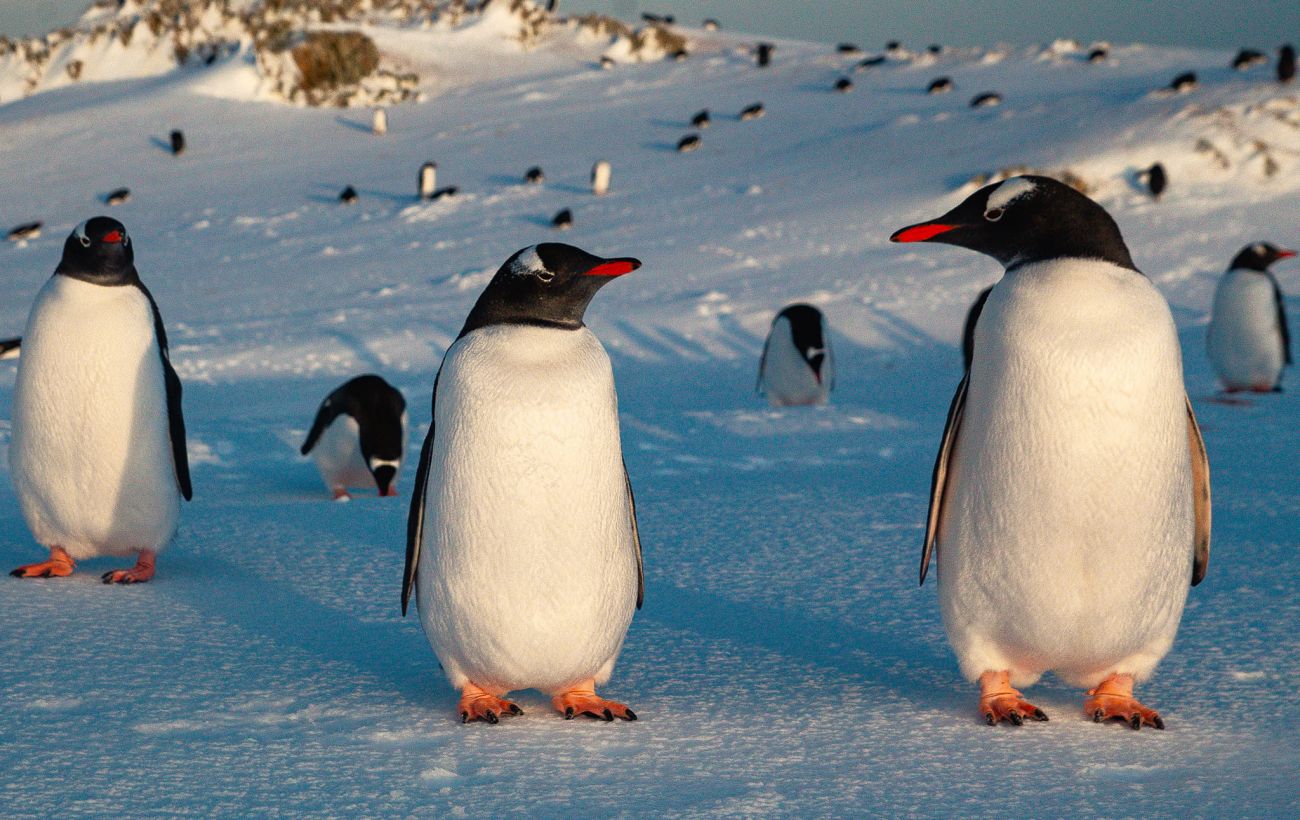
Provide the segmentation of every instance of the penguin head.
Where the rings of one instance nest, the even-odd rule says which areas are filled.
[[[815,376],[819,385],[823,379],[823,370],[828,352],[823,326],[823,314],[816,308],[803,302],[787,306],[781,310],[774,321],[784,318],[789,323],[794,345]]]
[[[138,279],[133,263],[134,253],[131,240],[124,226],[116,220],[109,217],[99,216],[85,221],[78,225],[66,240],[61,260],[54,273],[68,276],[95,284],[110,286],[130,284]]]
[[[1027,175],[1013,178],[981,188],[956,207],[939,218],[900,229],[889,238],[894,242],[936,242],[964,247],[993,257],[1009,270],[1028,263],[1064,258],[1097,259],[1137,271],[1117,225],[1102,207],[1075,189],[1049,177]]]
[[[1266,242],[1257,242],[1246,246],[1237,254],[1230,265],[1230,269],[1244,269],[1258,271],[1267,271],[1270,265],[1281,259],[1295,257],[1298,253],[1293,250],[1283,249]]]
[[[461,332],[462,336],[475,329],[494,324],[527,324],[575,329],[582,327],[585,311],[596,291],[614,278],[640,268],[640,261],[632,258],[601,258],[570,245],[559,243],[543,243],[519,250],[501,266],[478,299]]]
[[[340,389],[349,408],[348,412],[359,424],[359,445],[361,453],[381,495],[388,495],[403,458],[404,437],[407,421],[405,400],[402,393],[378,375],[368,374],[352,379]]]

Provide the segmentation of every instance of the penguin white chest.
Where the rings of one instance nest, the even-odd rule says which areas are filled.
[[[475,330],[458,340],[447,353],[437,382],[434,435],[426,494],[425,525],[417,585],[420,614],[429,640],[454,686],[469,682],[506,691],[527,688],[555,691],[586,678],[607,679],[634,611],[637,592],[637,561],[630,504],[620,446],[616,396],[608,356],[588,329],[568,330],[518,325],[494,325]]]
[[[346,489],[350,487],[370,487],[375,485],[375,480],[367,466],[360,447],[360,427],[356,420],[348,415],[344,414],[337,417],[324,431],[312,450],[312,457],[327,487],[331,489]]]
[[[1230,390],[1270,390],[1278,383],[1284,363],[1285,356],[1272,282],[1266,274],[1247,270],[1231,270],[1221,279],[1216,290],[1207,341],[1210,358],[1221,381]]]
[[[163,370],[151,306],[143,291],[131,286],[104,287],[55,274],[38,293],[27,324],[14,396],[10,468],[25,518],[39,543],[64,547],[73,558],[129,554],[142,549],[159,550],[170,540],[178,520],[180,496],[171,451]]]
[[[946,627],[965,674],[972,679],[988,669],[1012,669],[1013,682],[1029,683],[1053,668],[1072,681],[1092,685],[1114,668],[1145,678],[1172,643],[1190,581],[1194,519],[1185,397],[1176,332],[1166,304],[1145,277],[1103,262],[1068,260],[1029,265],[1009,275],[993,290],[975,331],[978,340],[939,533],[940,598]]]
[[[833,365],[828,351],[822,351],[825,358],[820,379],[795,344],[791,324],[786,318],[780,317],[774,322],[765,347],[759,384],[773,407],[825,404],[828,397]]]

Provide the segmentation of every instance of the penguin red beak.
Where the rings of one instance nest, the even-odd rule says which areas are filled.
[[[641,267],[641,262],[633,258],[619,258],[607,260],[585,272],[586,276],[594,276],[617,277],[631,272]]]
[[[926,222],[904,228],[892,234],[889,241],[903,243],[928,241],[936,236],[958,228],[958,225],[930,222]]]
[[[117,230],[113,230],[103,236],[101,241],[105,243],[112,244],[120,243],[123,237],[121,232]]]
[[[1280,259],[1295,257],[1297,256],[1297,251],[1293,250],[1285,249],[1279,249],[1277,256]]]

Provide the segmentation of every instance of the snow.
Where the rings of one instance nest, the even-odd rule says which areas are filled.
[[[744,35],[695,35],[691,59],[596,69],[594,59],[535,60],[484,49],[480,73],[391,111],[388,135],[371,136],[368,112],[249,102],[248,78],[225,66],[64,87],[0,106],[0,226],[43,218],[42,237],[0,248],[0,335],[15,335],[75,224],[101,211],[104,192],[129,185],[132,200],[110,210],[134,236],[138,265],[164,314],[184,389],[196,495],[151,584],[118,588],[97,581],[110,562],[92,562],[71,579],[2,583],[0,799],[6,814],[471,814],[1296,815],[1300,708],[1292,688],[1299,671],[1297,389],[1232,406],[1217,403],[1203,338],[1215,281],[1242,244],[1265,239],[1293,247],[1300,194],[1300,102],[1265,69],[1232,72],[1229,52],[1126,46],[1097,66],[1069,47],[951,51],[854,73],[855,95],[831,90],[857,61],[819,45],[780,40],[771,67],[756,70]],[[915,586],[931,466],[961,362],[957,343],[968,302],[1000,273],[993,261],[956,249],[889,245],[893,229],[942,214],[972,190],[971,177],[1016,165],[1079,173],[1119,222],[1137,262],[1170,301],[1180,328],[1188,386],[1209,447],[1215,492],[1214,543],[1207,581],[1192,591],[1176,646],[1140,695],[1166,718],[1167,732],[1094,725],[1081,715],[1082,695],[1051,678],[1026,692],[1053,720],[1019,728],[982,726],[940,626],[934,585]],[[464,727],[415,617],[398,616],[407,498],[332,504],[299,446],[320,398],[351,375],[376,370],[403,390],[411,405],[413,459],[428,421],[433,374],[482,286],[513,251],[556,238],[549,215],[571,206],[576,224],[562,239],[604,256],[638,256],[645,266],[601,291],[587,316],[614,360],[628,469],[637,494],[648,590],[606,694],[635,708],[637,723],[563,722],[536,691],[517,697],[525,716]],[[775,312],[793,300],[817,304],[831,323],[838,384],[827,408],[768,409],[752,389],[764,335]],[[0,481],[0,566],[39,560],[7,480]],[[416,171],[428,159],[460,194],[434,203],[416,202]],[[673,148],[700,107],[715,115],[698,152],[680,156]],[[1157,158],[1170,170],[1170,191],[1153,203],[1133,177]],[[7,444],[15,361],[0,363],[0,441]],[[400,28],[384,46],[416,54],[437,29]],[[1196,70],[1201,88],[1173,98],[1152,93],[1181,71]],[[609,194],[592,196],[587,174],[602,157],[614,168]],[[957,94],[926,96],[924,87],[939,73],[953,77]],[[999,108],[970,110],[966,101],[986,89],[1004,95]],[[184,128],[189,150],[173,158],[163,142],[169,129]],[[1300,293],[1300,265],[1275,268],[1285,292]],[[761,99],[768,116],[742,124],[737,112]],[[525,168],[542,165],[546,184],[523,185]],[[354,208],[335,202],[348,183],[361,194]]]

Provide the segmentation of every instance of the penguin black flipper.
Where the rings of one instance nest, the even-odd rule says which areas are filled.
[[[1190,400],[1186,398],[1186,406],[1188,422],[1188,435],[1191,458],[1195,521],[1193,570],[1190,586],[1197,586],[1204,578],[1208,568],[1211,528],[1211,495],[1208,458],[1204,443]]]
[[[969,310],[964,324],[962,338],[962,348],[964,368],[968,373],[973,358],[974,344],[974,334],[976,325],[993,286],[989,286],[980,292]]]
[[[770,328],[764,343],[763,349],[760,358],[760,363],[756,380],[755,392],[762,395],[762,381],[766,360],[771,342],[772,333]],[[775,318],[772,323],[775,324]]]
[[[134,283],[149,300],[154,320],[155,330],[163,369],[167,403],[169,432],[177,481],[183,498],[188,501],[192,499],[192,488],[188,462],[185,425],[182,404],[182,383],[170,362],[168,343],[160,311],[150,291],[138,280]]]
[[[300,450],[301,455],[308,455],[316,444],[319,438],[336,418],[347,411],[346,403],[337,395],[342,387],[332,392],[322,403],[306,439]]]
[[[1268,271],[1268,277],[1273,287],[1275,304],[1277,313],[1279,330],[1282,344],[1285,364],[1289,365],[1293,363],[1293,358],[1291,346],[1291,341],[1284,302],[1284,298],[1276,278]]]
[[[436,375],[433,391],[431,420],[429,429],[422,446],[417,470],[413,486],[413,493],[408,516],[407,535],[407,544],[401,600],[401,612],[405,617],[415,585],[423,533],[425,499],[435,432],[438,377]]]
[[[933,470],[930,503],[920,568],[920,584],[924,584],[937,536],[950,460],[955,450],[955,445],[963,414],[969,379],[968,371],[959,384],[951,404],[941,445]]]
[[[637,563],[638,589],[635,609],[640,610],[643,604],[644,594],[643,555],[636,514],[636,502],[624,460],[623,464],[633,539],[635,544]]]

